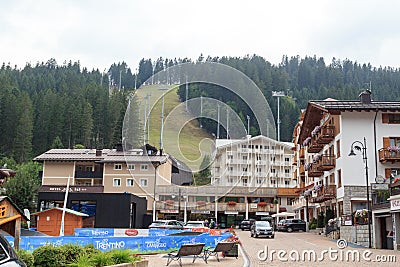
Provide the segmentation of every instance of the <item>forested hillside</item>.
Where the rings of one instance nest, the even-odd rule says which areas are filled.
[[[259,87],[266,97],[274,114],[276,114],[276,99],[272,97],[272,91],[284,91],[289,97],[281,98],[281,140],[290,141],[293,127],[297,121],[300,109],[305,108],[308,101],[312,99],[324,99],[328,97],[339,99],[356,99],[361,90],[372,84],[372,95],[374,100],[383,100],[400,101],[400,70],[387,67],[374,67],[369,64],[361,64],[347,60],[342,61],[334,59],[330,63],[326,63],[323,58],[309,57],[284,57],[279,65],[273,65],[263,58],[255,55],[241,58],[232,57],[210,58],[199,57],[195,62],[188,59],[144,59],[139,62],[137,75],[124,63],[113,64],[108,70],[101,71],[82,68],[79,62],[66,62],[59,64],[54,60],[18,68],[3,64],[0,70],[0,114],[2,124],[0,128],[0,153],[4,156],[13,158],[18,162],[24,162],[53,147],[71,147],[78,144],[88,147],[110,147],[121,140],[121,127],[127,104],[127,95],[129,91],[139,86],[148,79],[147,83],[177,83],[183,81],[181,73],[169,73],[164,77],[150,78],[153,74],[168,67],[187,62],[198,63],[204,61],[211,61],[229,65],[248,75]],[[246,115],[250,114],[250,109],[234,96],[217,87],[203,84],[191,84],[189,90],[189,98],[202,95],[216,98],[230,105],[242,118],[245,123]],[[209,132],[215,132],[216,128],[215,122],[205,121],[201,122]],[[258,134],[257,125],[252,122],[251,133]],[[182,85],[178,93],[182,101],[185,97]],[[110,87],[114,93],[109,94]]]

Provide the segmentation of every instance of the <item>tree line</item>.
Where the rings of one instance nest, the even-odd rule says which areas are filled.
[[[298,120],[300,110],[305,108],[309,100],[321,100],[329,97],[341,100],[354,100],[362,90],[372,85],[372,100],[400,101],[400,76],[399,69],[390,67],[374,67],[367,63],[362,64],[348,60],[333,59],[328,65],[323,58],[311,57],[283,56],[281,63],[274,66],[264,58],[256,55],[241,57],[205,57],[201,55],[197,60],[185,59],[142,59],[134,71],[124,62],[111,65],[109,69],[102,72],[97,69],[89,70],[80,66],[80,62],[64,62],[60,65],[53,59],[33,65],[28,64],[21,69],[3,63],[0,69],[0,115],[3,123],[0,129],[0,156],[12,158],[19,163],[29,161],[35,156],[51,148],[70,148],[79,144],[85,147],[100,148],[111,147],[121,141],[122,124],[128,102],[128,93],[144,84],[169,83],[184,83],[183,75],[177,67],[169,73],[167,68],[184,63],[200,64],[204,62],[215,62],[228,65],[244,73],[255,82],[266,98],[275,117],[277,112],[277,99],[272,96],[272,91],[284,91],[286,96],[280,99],[281,141],[291,141],[294,127]],[[217,86],[204,84],[189,84],[189,98],[208,96],[222,101],[234,109],[246,125],[246,116],[251,115],[251,109],[236,96]],[[216,123],[203,118],[201,124],[210,132],[216,134]],[[259,133],[256,121],[251,121],[250,133],[254,135]],[[185,100],[185,86],[181,85],[178,92],[181,101]],[[166,69],[163,76],[157,74]],[[221,138],[226,133],[222,129]]]

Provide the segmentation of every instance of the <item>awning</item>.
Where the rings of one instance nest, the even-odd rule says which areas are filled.
[[[296,215],[296,213],[284,212],[279,212],[281,213],[273,214],[272,217],[288,217],[292,216],[295,217]]]

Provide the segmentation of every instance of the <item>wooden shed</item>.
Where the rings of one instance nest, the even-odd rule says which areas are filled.
[[[32,215],[36,216],[36,222],[38,231],[51,236],[60,236],[60,230],[62,218],[63,208],[54,207],[50,209],[39,212],[32,214]],[[74,228],[82,228],[83,225],[82,221],[83,217],[87,217],[89,215],[69,209],[65,208],[64,225],[64,235],[74,235]]]
[[[6,232],[14,237],[14,248],[18,249],[19,245],[21,230],[21,221],[30,221],[24,214],[10,198],[6,196],[0,196],[0,229]]]

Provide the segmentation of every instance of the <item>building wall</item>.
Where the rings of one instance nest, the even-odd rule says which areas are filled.
[[[60,232],[61,223],[62,217],[62,211],[58,210],[48,210],[48,211],[41,213],[37,216],[37,229],[38,231],[51,236],[59,236]],[[68,236],[74,234],[74,228],[82,228],[82,217],[74,215],[69,213],[65,213],[64,222],[64,235]]]
[[[66,185],[68,180],[68,177],[73,178],[75,174],[75,163],[73,162],[61,162],[45,161],[43,165],[43,169],[42,184],[45,185]],[[73,183],[73,179],[69,182]]]

